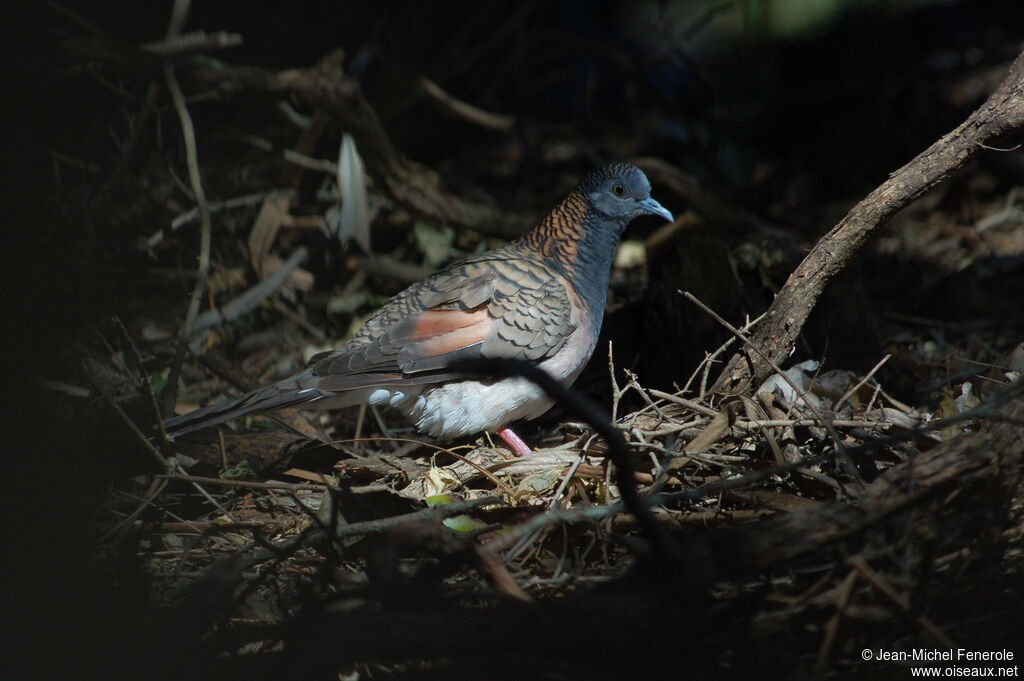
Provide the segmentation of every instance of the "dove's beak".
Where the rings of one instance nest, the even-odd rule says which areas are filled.
[[[669,222],[674,222],[674,218],[671,212],[666,209],[662,205],[652,198],[648,198],[638,202],[641,207],[647,212],[661,217]]]

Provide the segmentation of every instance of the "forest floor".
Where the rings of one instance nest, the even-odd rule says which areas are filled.
[[[82,230],[67,254],[68,287],[83,286],[101,301],[39,382],[61,437],[89,486],[86,532],[98,570],[117,586],[119,615],[137,627],[123,639],[141,657],[171,636],[188,676],[273,678],[288,670],[338,678],[523,677],[596,678],[687,669],[709,677],[906,678],[905,665],[864,661],[861,651],[1020,649],[1024,508],[1020,482],[1024,416],[1024,201],[1018,161],[977,160],[894,216],[825,293],[783,371],[732,393],[715,384],[728,358],[739,354],[788,275],[820,236],[855,202],[720,207],[699,200],[701,182],[631,132],[612,126],[602,132],[601,155],[633,161],[649,173],[655,197],[678,215],[673,225],[638,224],[617,252],[603,338],[576,391],[622,434],[632,474],[624,477],[615,447],[566,400],[521,432],[536,452],[519,459],[487,434],[450,443],[423,437],[394,412],[373,407],[331,412],[283,410],[163,442],[156,424],[164,417],[291,375],[314,354],[342,344],[389,296],[448,263],[478,253],[525,229],[594,164],[593,132],[536,124],[467,104],[429,83],[420,90],[422,115],[447,131],[467,129],[467,147],[434,167],[411,160],[343,70],[341,54],[295,71],[215,71],[199,60],[163,69],[161,46],[191,54],[220,50],[232,36],[206,36],[198,48],[172,40],[138,50],[91,35],[67,49],[92,64],[101,111],[123,116],[112,156],[94,143],[95,158],[52,154],[53,188]],[[1005,60],[962,79],[997,85],[1010,63]],[[641,494],[645,511],[623,502],[623,484]],[[321,91],[317,73],[343,74]]]

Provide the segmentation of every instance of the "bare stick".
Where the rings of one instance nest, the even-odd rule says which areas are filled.
[[[851,570],[839,587],[835,607],[836,611],[826,626],[825,635],[822,641],[815,666],[815,678],[821,678],[826,670],[828,661],[843,617],[845,613],[852,595],[854,587],[857,581],[858,571]]]
[[[609,374],[612,390],[612,396],[611,421],[615,422],[619,419],[617,415],[620,400],[628,389],[620,389],[615,374],[613,351],[613,342],[609,340],[608,349],[608,366]]]
[[[199,334],[226,321],[234,319],[256,307],[259,303],[279,288],[294,270],[309,257],[308,250],[303,246],[299,246],[279,268],[227,304],[218,309],[207,310],[195,320],[191,330],[190,336]]]
[[[102,397],[143,444],[147,452],[151,454],[160,468],[166,471],[173,471],[173,465],[146,436],[131,419],[121,407],[98,383],[87,370],[85,376],[92,386],[94,391]]]
[[[164,478],[227,487],[295,491],[302,490],[321,491],[332,485],[328,482],[318,483],[313,482],[305,483],[265,482],[213,478],[183,474],[170,474],[158,476]],[[365,486],[346,488],[346,493],[359,494],[385,492],[391,492],[390,488],[385,485],[367,485]]]
[[[115,536],[122,534],[130,528],[147,507],[151,505],[156,498],[162,493],[167,484],[166,479],[155,477],[150,482],[150,484],[140,504],[136,507],[134,511],[102,535],[99,542],[105,542]]]
[[[852,395],[863,385],[891,358],[891,354],[886,354],[861,380],[845,392],[832,406],[833,411],[837,409],[845,401]]]
[[[181,124],[191,187],[196,201],[199,213],[201,229],[199,262],[196,279],[188,309],[185,322],[182,327],[175,354],[170,365],[167,383],[162,395],[161,411],[165,416],[172,415],[177,396],[177,386],[186,350],[205,290],[209,273],[211,244],[211,225],[210,212],[200,174],[194,126],[172,67],[168,63],[164,68],[164,75],[168,89]]]
[[[155,41],[142,44],[139,49],[164,58],[179,58],[196,53],[227,49],[241,45],[244,40],[240,34],[223,31],[217,31],[210,33],[203,31],[195,31],[182,35],[168,38],[160,41]]]
[[[131,335],[120,318],[115,316],[112,320],[119,329],[128,346],[130,355],[134,362],[136,370],[139,375],[139,383],[152,407],[159,432],[161,445],[166,451],[170,441],[163,424],[159,405],[151,384],[146,378],[143,367],[140,353]]]
[[[440,105],[444,109],[457,117],[483,128],[499,132],[509,132],[515,127],[515,120],[512,116],[486,111],[455,98],[430,79],[422,77],[419,83],[421,90]]]
[[[276,543],[269,547],[252,553],[239,559],[247,568],[282,555],[290,555],[300,548],[314,546],[328,540],[335,540],[347,537],[385,533],[403,524],[418,520],[436,518],[440,520],[460,515],[478,507],[500,504],[501,500],[493,495],[469,500],[450,503],[405,514],[344,525],[333,529],[333,537],[327,530],[314,527],[293,538]]]
[[[717,416],[718,412],[699,403],[682,397],[655,389],[649,389],[650,394],[656,397],[681,406],[706,416],[713,417]]]
[[[957,647],[954,641],[947,636],[927,615],[914,615],[914,610],[909,601],[904,597],[895,591],[891,584],[869,566],[861,554],[850,558],[847,562],[869,582],[873,585],[902,610],[907,616],[912,618],[941,645],[948,649],[953,649]]]
[[[184,225],[194,221],[200,217],[198,208],[194,208],[175,217],[168,227],[163,227],[157,230],[144,241],[144,247],[148,250],[153,250],[165,237],[166,233],[172,233]],[[266,199],[268,192],[259,192],[233,198],[218,202],[208,203],[208,209],[213,212],[261,203]]]
[[[709,375],[717,357],[734,344],[737,339],[734,336],[728,339],[712,353],[706,355],[704,359],[691,375],[684,386],[681,392],[685,393],[689,391],[691,385],[699,374],[701,378],[700,390],[698,394],[700,399],[705,399]],[[750,319],[742,326],[740,330],[746,333],[763,318],[763,314],[753,319]]]
[[[681,291],[684,296],[717,321],[745,345],[750,347],[757,356],[761,357],[775,373],[787,383],[802,400],[807,409],[819,420],[820,424],[827,429],[848,473],[859,488],[863,489],[863,482],[855,466],[846,453],[839,435],[831,423],[813,404],[806,396],[803,390],[773,361],[763,355],[762,351],[737,329],[689,292]]]
[[[197,481],[191,480],[190,484],[225,517],[234,524],[238,521]],[[187,473],[178,461],[175,460],[174,466],[181,475],[187,477]]]

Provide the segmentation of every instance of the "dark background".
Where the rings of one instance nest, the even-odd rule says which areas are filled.
[[[442,172],[451,188],[501,203],[513,194],[539,215],[564,191],[566,182],[600,161],[654,155],[693,175],[707,192],[784,227],[784,236],[750,235],[718,225],[688,236],[649,268],[647,286],[608,318],[605,334],[616,341],[619,364],[634,367],[646,382],[671,388],[722,335],[679,301],[673,290],[688,287],[733,321],[761,312],[802,252],[866,192],[960,121],[990,93],[1024,39],[1024,3],[1014,0],[807,3],[759,1],[671,3],[609,0],[598,2],[195,2],[188,27],[241,32],[245,45],[214,56],[230,63],[273,67],[308,66],[339,45],[347,51],[346,72],[357,79],[403,153]],[[112,196],[103,181],[119,160],[110,130],[121,131],[123,102],[72,61],[61,45],[88,32],[44,3],[25,3],[8,25],[4,142],[6,200],[4,316],[8,319],[4,418],[10,425],[3,459],[5,587],[15,674],[4,678],[46,678],[50,672],[73,670],[77,678],[130,676],[136,630],[147,625],[144,604],[120,602],[114,578],[102,568],[90,528],[92,503],[103,480],[94,465],[104,452],[83,453],[74,433],[54,432],[51,404],[28,387],[32,376],[59,377],[68,365],[63,352],[113,313],[128,314],[173,300],[182,314],[181,292],[134,287],[141,261],[130,245],[170,217],[131,209],[141,186],[128,183]],[[926,283],[947,280],[948,265],[891,253],[858,259],[851,287],[868,302],[837,319],[813,319],[797,356],[819,357],[829,337],[834,364],[859,371],[877,362],[881,330],[872,326],[849,348],[840,339],[890,309],[945,320],[1000,316],[1019,323],[1020,259],[997,277],[973,277],[962,300]],[[230,165],[251,152],[216,137],[218,122],[255,133],[280,124],[271,106],[233,102],[193,106],[211,197],[231,195]],[[996,198],[1024,180],[1020,153],[991,153],[960,176],[936,207],[970,223],[972,200]],[[168,4],[83,1],[66,6],[120,42],[138,43],[162,38],[170,11]],[[431,108],[412,84],[423,74],[480,108],[514,115],[520,123],[510,137],[470,127]],[[754,237],[764,250],[782,249],[784,260],[766,272],[753,268],[729,284],[730,270],[713,257]],[[887,379],[904,398],[928,401],[936,388],[897,366]],[[52,150],[87,161],[99,170],[54,181]],[[655,183],[655,196],[678,215],[687,207]],[[145,80],[126,78],[122,86],[137,96],[145,94]],[[166,136],[176,136],[174,116],[163,116]],[[969,182],[981,171],[990,181],[981,189]],[[402,237],[382,232],[382,248]],[[658,225],[637,224],[641,239]]]

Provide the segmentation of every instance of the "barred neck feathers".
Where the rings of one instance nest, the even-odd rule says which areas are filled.
[[[575,189],[567,195],[535,228],[513,243],[514,247],[539,253],[561,273],[581,287],[590,285],[606,289],[609,277],[614,250],[626,225],[625,221],[614,221],[598,214],[590,207],[587,197]]]

